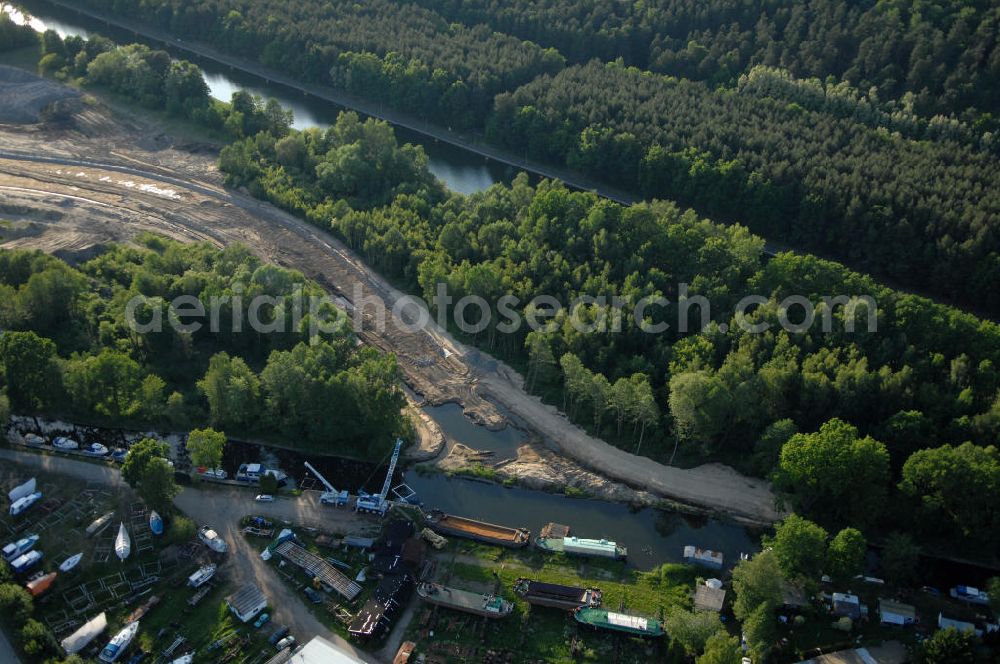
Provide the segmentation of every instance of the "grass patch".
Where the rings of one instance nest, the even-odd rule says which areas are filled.
[[[673,606],[691,607],[690,596],[698,571],[686,565],[668,564],[649,572],[638,571],[619,561],[585,559],[548,554],[532,549],[514,551],[467,542],[452,541],[447,549],[439,554],[437,581],[455,587],[486,592],[499,588],[500,594],[515,604],[514,613],[506,619],[485,621],[477,617],[424,604],[418,606],[415,619],[408,628],[406,638],[418,642],[418,651],[427,653],[433,660],[448,662],[477,661],[488,651],[508,651],[512,662],[524,663],[542,661],[563,664],[574,662],[635,661],[682,662],[682,655],[673,651],[667,639],[649,641],[587,630],[576,624],[568,612],[533,606],[515,596],[511,589],[516,579],[522,577],[575,586],[601,588],[606,608],[659,619]]]

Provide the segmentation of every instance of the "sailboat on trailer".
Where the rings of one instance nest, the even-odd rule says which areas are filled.
[[[120,527],[116,537],[114,546],[116,554],[122,562],[129,557],[131,549],[131,544],[130,539],[123,522],[120,522]]]

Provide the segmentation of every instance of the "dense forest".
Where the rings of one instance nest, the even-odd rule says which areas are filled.
[[[412,0],[420,5],[467,24],[485,24],[496,30],[556,48],[571,61],[581,63],[596,58],[607,62],[621,57],[626,64],[693,80],[730,86],[754,65],[781,67],[799,78],[839,79],[883,99],[906,99],[923,115],[954,115],[993,125],[1000,95],[1000,8],[988,1],[930,2],[808,0],[800,3],[783,0],[710,0],[655,0],[639,3],[572,0]]]
[[[99,256],[75,268],[39,252],[0,249],[0,373],[11,410],[20,413],[45,412],[96,424],[158,426],[182,430],[207,422],[235,437],[270,438],[300,449],[380,459],[402,425],[399,412],[403,404],[394,356],[355,346],[354,336],[347,327],[339,333],[311,335],[308,313],[295,328],[290,307],[265,307],[261,314],[263,323],[282,323],[283,333],[259,334],[246,326],[234,333],[234,320],[248,320],[250,302],[257,295],[288,297],[299,287],[304,296],[323,294],[318,286],[308,281],[299,273],[263,263],[238,244],[219,250],[207,244],[185,244],[147,235],[138,247],[112,246]],[[172,315],[168,303],[181,295],[196,297],[208,306],[212,297],[232,298],[219,309],[218,332],[214,334],[206,321],[198,331],[181,331],[166,323]],[[161,330],[139,331],[127,323],[127,303],[139,295],[146,298],[134,319],[144,323],[159,315],[164,322]],[[338,403],[337,417],[330,417],[329,403]],[[332,304],[320,313],[332,317]]]
[[[771,240],[828,255],[907,287],[992,315],[1000,313],[1000,299],[992,285],[1000,279],[1000,239],[992,222],[1000,213],[1000,145],[993,116],[1000,73],[996,7],[979,1],[948,4],[761,0],[704,4],[666,0],[643,4],[552,1],[544,3],[437,0],[276,4],[270,0],[148,0],[138,3],[83,0],[94,8],[150,22],[186,38],[199,39],[310,81],[332,85],[454,128],[473,128],[516,154],[555,163],[653,198],[678,201],[717,221],[742,223]]]
[[[1000,278],[1000,236],[995,221],[1000,215],[1000,158],[946,138],[919,142],[892,136],[888,128],[872,128],[853,119],[799,105],[796,96],[782,100],[741,91],[721,94],[697,83],[596,63],[568,68],[553,77],[541,77],[512,94],[500,96],[489,127],[491,137],[514,149],[565,163],[574,168],[641,191],[648,198],[670,198],[695,207],[718,220],[741,221],[769,238],[784,238],[795,245],[850,258],[858,266],[990,311],[1000,308],[994,285]],[[763,85],[757,77],[745,85]]]
[[[224,149],[220,163],[230,180],[337,233],[370,263],[430,300],[438,283],[448,283],[451,296],[477,295],[492,303],[507,292],[519,297],[524,308],[535,295],[555,294],[566,304],[577,295],[618,295],[631,305],[646,296],[662,295],[674,303],[649,315],[674,325],[662,334],[646,334],[630,316],[623,316],[621,333],[599,326],[615,313],[595,302],[557,313],[548,332],[499,331],[496,317],[472,340],[526,367],[529,388],[557,401],[577,422],[625,449],[667,460],[677,446],[687,460],[723,459],[764,477],[774,473],[795,507],[827,526],[891,524],[940,545],[996,547],[1000,523],[991,505],[1000,497],[1000,461],[995,444],[1000,431],[1000,326],[916,296],[897,292],[833,262],[787,252],[767,260],[762,240],[738,225],[718,225],[665,201],[624,207],[546,180],[532,187],[525,176],[466,198],[425,184],[398,193],[387,205],[367,196],[359,206],[347,203],[342,181],[353,181],[352,168],[369,168],[363,159],[352,166],[340,158],[346,135],[354,138],[358,152],[372,136],[381,145],[394,139],[387,124],[343,114],[331,129],[292,132],[278,141],[266,134],[243,139]],[[779,326],[779,301],[794,293],[821,304],[827,294],[870,295],[877,303],[877,330],[870,330],[868,307],[819,306],[817,318],[828,316],[832,326],[788,333]],[[688,296],[704,295],[711,303],[711,321],[702,329],[699,308],[689,309],[692,333],[676,329],[679,283],[690,284]],[[749,292],[765,300],[749,314],[749,321],[770,323],[767,333],[748,333],[733,313],[736,302]],[[977,483],[976,508],[954,510],[954,503],[971,500],[960,486],[974,477]],[[946,474],[927,472],[929,455],[948,459]],[[582,334],[571,324],[573,317],[598,324],[596,333]],[[888,496],[892,499],[885,512],[872,511],[869,505]],[[337,181],[325,174],[340,169]]]

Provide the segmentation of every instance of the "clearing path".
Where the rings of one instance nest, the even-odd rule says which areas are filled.
[[[348,302],[378,302],[388,313],[404,296],[332,235],[270,205],[224,187],[212,154],[196,154],[167,147],[159,137],[110,127],[100,114],[82,119],[84,130],[62,131],[53,136],[40,129],[0,128],[0,185],[11,202],[44,207],[57,221],[35,220],[30,228],[1,246],[41,248],[50,252],[80,252],[109,241],[129,241],[146,230],[185,240],[207,240],[221,246],[240,241],[265,260],[299,270]],[[461,343],[432,321],[423,329],[415,330],[387,314],[384,326],[376,326],[372,306],[363,306],[362,341],[397,356],[405,381],[430,404],[458,402],[469,416],[492,429],[502,427],[508,420],[496,407],[501,403],[528,429],[551,441],[565,456],[607,477],[679,502],[727,513],[748,521],[768,524],[781,517],[767,482],[742,476],[731,469],[714,463],[692,469],[673,468],[625,452],[587,434],[558,411],[525,392],[523,377],[505,364]],[[152,140],[155,147],[141,148]]]

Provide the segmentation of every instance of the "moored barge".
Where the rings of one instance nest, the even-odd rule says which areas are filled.
[[[428,515],[427,521],[431,529],[441,534],[465,538],[490,544],[511,548],[522,548],[528,545],[530,538],[530,531],[525,528],[512,528],[447,514],[436,509]]]
[[[619,632],[635,636],[655,638],[665,636],[665,631],[661,622],[655,619],[604,610],[596,608],[581,608],[574,611],[574,618],[579,623],[593,628]]]
[[[440,606],[494,619],[509,616],[513,609],[513,603],[492,594],[474,592],[448,587],[438,584],[425,582],[420,584],[417,589],[417,594],[426,602]]]
[[[516,594],[521,597],[530,604],[572,611],[581,608],[595,608],[600,606],[602,601],[602,590],[594,588],[582,588],[541,582],[519,577],[515,582],[513,587]]]

